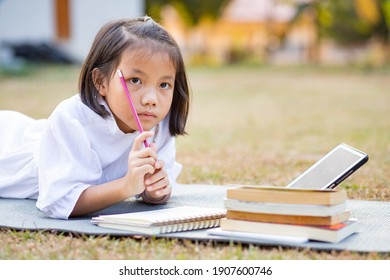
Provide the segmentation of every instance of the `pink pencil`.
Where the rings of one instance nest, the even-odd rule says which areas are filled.
[[[119,69],[118,68],[117,73],[118,75],[122,85],[125,92],[132,111],[134,117],[136,121],[138,128],[141,134],[144,131],[142,125],[140,121],[134,105],[132,101],[131,96],[125,81],[123,75],[122,71]],[[147,140],[144,140],[144,143],[145,147],[149,147]]]

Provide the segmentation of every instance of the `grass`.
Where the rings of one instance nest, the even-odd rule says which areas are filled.
[[[189,68],[189,77],[193,92],[192,108],[188,126],[189,136],[177,138],[177,160],[185,166],[179,178],[179,183],[194,183],[217,184],[242,183],[265,185],[285,185],[338,143],[345,142],[368,153],[370,161],[339,187],[346,189],[350,198],[355,199],[390,201],[390,119],[387,114],[390,107],[390,75],[388,71],[367,71],[343,68],[329,69],[310,67],[269,67],[237,66],[222,68]],[[0,259],[249,259],[390,259],[390,254],[318,251],[303,249],[283,248],[183,241],[172,239],[92,237],[71,235],[47,231],[30,232],[1,229],[0,234],[1,244]],[[31,72],[16,76],[0,76],[0,109],[17,110],[36,118],[46,118],[59,102],[77,92],[78,67],[52,67],[33,67]]]

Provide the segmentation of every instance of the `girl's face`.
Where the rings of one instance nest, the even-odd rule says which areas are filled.
[[[138,129],[126,95],[116,71],[121,70],[128,87],[133,102],[139,118],[145,131],[150,130],[166,117],[170,109],[173,97],[176,71],[168,55],[161,52],[156,52],[148,56],[149,52],[135,51],[128,50],[123,52],[118,68],[114,70],[112,77],[109,79],[104,79],[103,83],[99,88],[100,95],[104,97],[113,115],[120,130],[126,133],[131,133]]]

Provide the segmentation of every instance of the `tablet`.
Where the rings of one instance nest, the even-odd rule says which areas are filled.
[[[334,188],[343,181],[355,171],[368,161],[368,156],[367,154],[343,143],[337,146],[308,169],[286,186],[287,188],[306,189],[332,189]]]

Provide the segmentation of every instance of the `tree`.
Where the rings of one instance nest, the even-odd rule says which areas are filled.
[[[390,0],[312,0],[303,2],[299,1],[297,5],[297,12],[291,24],[298,20],[305,12],[309,12],[313,14],[313,23],[316,27],[317,31],[317,37],[310,50],[310,62],[318,62],[319,47],[323,38],[329,38],[342,45],[352,45],[363,44],[372,39],[380,43],[386,61],[390,61]]]
[[[230,0],[180,0],[146,0],[146,8],[147,14],[158,20],[160,19],[160,13],[162,8],[167,5],[170,5],[174,7],[188,26],[194,26],[203,18],[215,19],[219,17],[224,8],[229,1]]]
[[[390,0],[345,0],[341,1],[337,0],[315,0],[298,4],[298,12],[296,18],[307,9],[314,10],[317,16],[316,23],[320,37],[329,37],[342,44],[351,44],[362,43],[372,38],[375,38],[388,43],[390,42]]]

